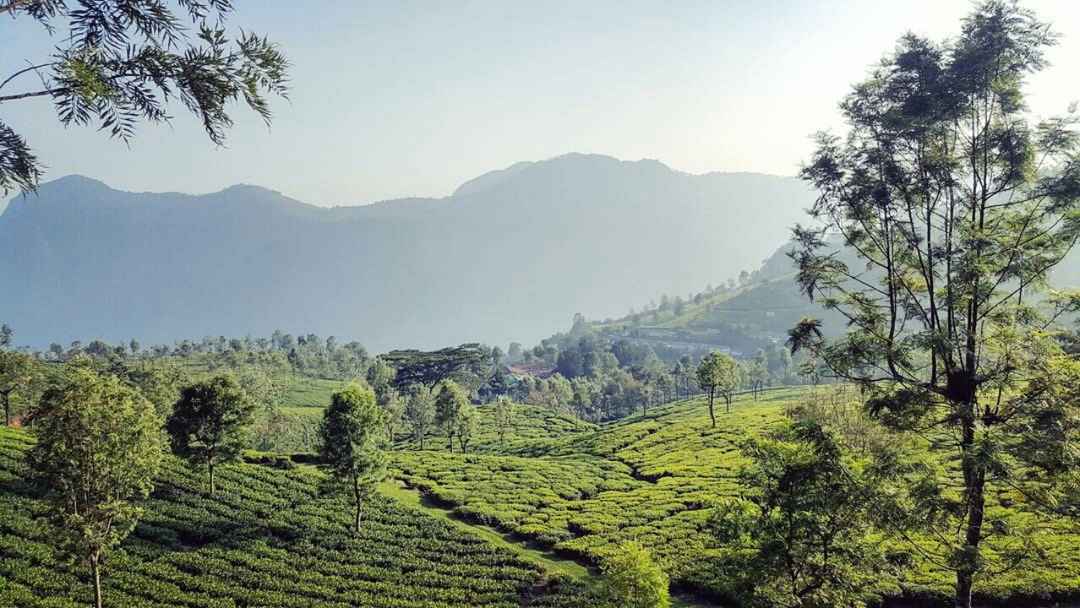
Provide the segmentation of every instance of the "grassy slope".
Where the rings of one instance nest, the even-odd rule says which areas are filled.
[[[225,608],[264,606],[287,607],[329,607],[444,608],[463,606],[492,606],[516,608],[522,605],[564,607],[588,604],[574,585],[553,583],[539,566],[418,510],[379,496],[367,508],[364,532],[357,538],[346,532],[351,508],[342,498],[317,496],[318,473],[307,468],[284,472],[245,464],[228,467],[221,473],[220,495],[210,500],[202,494],[204,480],[200,474],[170,460],[136,532],[109,558],[105,592],[111,606],[140,607],[204,606]],[[64,608],[87,604],[91,595],[85,568],[74,568],[62,562],[52,548],[50,529],[44,518],[45,506],[23,481],[22,454],[31,446],[31,437],[20,431],[0,429],[0,608]]]
[[[712,430],[702,401],[681,402],[654,409],[647,418],[633,417],[586,432],[531,443],[526,457],[511,449],[501,456],[494,448],[484,454],[452,455],[440,451],[402,452],[395,455],[396,476],[425,491],[432,500],[455,510],[457,516],[482,522],[579,558],[595,560],[619,540],[634,539],[648,545],[665,564],[677,587],[690,588],[709,595],[717,590],[711,563],[723,549],[711,545],[705,526],[716,500],[739,491],[734,476],[743,462],[737,445],[751,433],[759,433],[782,420],[784,407],[804,397],[800,388],[769,392],[757,403],[748,396],[740,397],[732,414],[719,414],[717,428]],[[1058,527],[1045,530],[1037,539],[1048,551],[1043,563],[984,580],[979,589],[984,596],[1002,598],[1037,595],[1042,593],[1073,594],[1080,591],[1080,536],[1073,530]],[[935,596],[950,593],[952,582],[948,573],[919,562],[903,584],[911,591]],[[1000,506],[1006,495],[992,495],[988,516],[1017,525],[1031,522],[1032,516]]]

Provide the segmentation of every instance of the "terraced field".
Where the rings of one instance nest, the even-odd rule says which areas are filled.
[[[282,471],[245,464],[223,469],[217,498],[204,497],[202,475],[170,460],[134,534],[108,559],[105,597],[111,606],[244,608],[255,607],[324,607],[445,608],[463,606],[521,607],[528,606],[559,608],[591,604],[583,588],[570,580],[548,575],[542,568],[461,529],[388,498],[376,497],[369,508],[363,533],[358,538],[347,532],[349,507],[341,498],[318,496],[318,473],[310,468]],[[63,608],[89,605],[92,597],[86,570],[65,563],[50,547],[50,529],[43,519],[44,507],[25,483],[22,458],[32,439],[23,432],[0,428],[0,608]]]
[[[699,606],[722,602],[722,586],[713,573],[726,548],[716,545],[705,527],[718,498],[738,493],[735,475],[744,462],[738,448],[747,436],[763,433],[783,421],[785,408],[808,397],[803,389],[771,391],[757,401],[744,394],[712,429],[702,400],[683,401],[651,409],[649,415],[597,426],[560,417],[540,408],[516,405],[512,430],[500,441],[490,408],[481,408],[474,452],[448,454],[440,437],[430,438],[425,452],[404,441],[392,455],[392,475],[425,498],[389,479],[371,507],[362,536],[346,533],[350,509],[345,499],[318,495],[318,472],[306,466],[286,471],[246,464],[228,468],[222,475],[220,497],[205,498],[202,475],[171,460],[159,481],[142,523],[107,565],[106,593],[114,606],[200,606],[250,608],[257,606],[360,606],[405,608],[546,606],[551,608],[596,605],[585,581],[596,577],[578,564],[594,564],[618,542],[633,539],[649,547],[671,576],[674,590],[697,597]],[[85,571],[63,563],[50,547],[43,506],[23,482],[22,456],[32,440],[21,431],[0,429],[0,607],[66,607],[86,604],[91,596]],[[1010,527],[1042,526],[1035,539],[1040,556],[1034,563],[982,580],[979,595],[1003,605],[1044,606],[1080,597],[1080,532],[1062,523],[1049,524],[1016,509],[1008,492],[990,495],[988,517]],[[888,582],[881,591],[925,599],[944,598],[953,586],[949,573],[918,560],[901,580]]]
[[[649,547],[664,564],[675,588],[719,601],[723,596],[714,565],[726,549],[715,545],[705,527],[717,499],[738,493],[735,475],[744,462],[738,447],[748,436],[764,432],[784,420],[784,408],[806,398],[806,388],[770,391],[755,402],[750,395],[739,396],[731,414],[718,413],[716,429],[711,428],[703,400],[677,402],[651,410],[647,418],[636,417],[581,432],[518,443],[509,440],[503,448],[489,444],[482,454],[460,455],[437,451],[402,451],[394,454],[394,475],[463,518],[481,522],[586,562],[596,562],[617,542],[634,539]],[[1034,540],[1044,554],[1038,566],[1016,569],[983,580],[977,590],[987,600],[1025,602],[1076,597],[1080,589],[1080,531],[1066,524],[1044,525]],[[904,592],[923,599],[944,598],[952,589],[951,574],[919,560],[903,579],[885,584],[881,591],[889,595]],[[1004,493],[989,497],[988,516],[1007,526],[1028,527],[1038,518],[1009,506],[1015,498]]]

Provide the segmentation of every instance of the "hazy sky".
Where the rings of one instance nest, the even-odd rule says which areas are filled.
[[[752,171],[792,175],[810,150],[809,135],[817,129],[838,126],[836,103],[906,29],[940,39],[953,34],[972,5],[966,0],[915,0],[880,2],[871,0],[603,1],[298,2],[294,0],[238,1],[233,24],[267,34],[282,45],[293,63],[291,102],[274,102],[276,117],[271,130],[243,111],[226,149],[215,148],[203,135],[194,120],[178,111],[173,127],[142,127],[131,150],[89,129],[62,129],[46,100],[0,105],[0,117],[26,136],[49,168],[49,179],[73,172],[94,176],[122,189],[208,192],[239,182],[265,185],[314,204],[352,204],[403,196],[445,196],[464,180],[517,161],[542,159],[573,151],[603,153],[627,159],[656,158],[683,172]],[[1030,104],[1038,117],[1058,113],[1080,96],[1080,0],[1029,0],[1026,4],[1054,23],[1064,38],[1051,54],[1052,67],[1032,81]],[[28,20],[0,19],[0,77],[48,54],[50,38]]]

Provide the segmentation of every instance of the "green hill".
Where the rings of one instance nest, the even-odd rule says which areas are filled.
[[[650,548],[670,573],[674,589],[722,600],[722,590],[715,565],[726,549],[716,545],[706,527],[716,501],[739,491],[735,476],[744,461],[738,446],[749,436],[765,431],[785,419],[785,409],[807,398],[808,389],[784,389],[768,392],[757,402],[747,395],[738,398],[731,414],[719,414],[717,428],[710,428],[705,405],[701,400],[682,401],[653,409],[646,419],[638,416],[546,441],[533,441],[526,452],[517,451],[509,440],[505,451],[463,455],[430,450],[397,452],[394,456],[395,475],[462,519],[486,524],[590,564],[621,540],[634,539]],[[1075,597],[1080,591],[1080,533],[1074,528],[1047,524],[1034,540],[1046,552],[1037,567],[1014,570],[985,579],[977,590],[986,599],[1018,601],[1022,598]],[[944,600],[952,590],[951,574],[915,557],[915,566],[899,583],[907,594],[920,598]],[[1008,506],[1016,497],[1002,494],[991,497],[988,515],[1008,526],[1030,523],[1033,516]],[[890,583],[881,590],[888,595],[900,594],[900,588]]]
[[[358,538],[347,532],[349,505],[338,498],[320,497],[317,492],[318,472],[308,467],[285,471],[250,465],[227,467],[221,475],[220,495],[210,499],[203,495],[202,475],[170,460],[159,480],[139,526],[106,563],[106,598],[110,606],[243,608],[260,606],[287,607],[444,608],[471,606],[514,608],[533,606],[557,608],[586,605],[590,603],[572,583],[549,577],[541,568],[510,551],[389,498],[376,496],[367,510],[365,527]],[[20,431],[0,428],[0,606],[7,608],[64,608],[89,605],[92,595],[86,568],[71,566],[55,554],[43,505],[24,482],[23,455],[32,443],[30,436]]]

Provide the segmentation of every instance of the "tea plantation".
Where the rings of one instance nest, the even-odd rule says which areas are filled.
[[[592,602],[577,583],[549,576],[536,566],[440,520],[386,498],[375,497],[368,509],[362,535],[355,537],[347,531],[350,508],[342,499],[318,496],[318,473],[310,468],[279,470],[244,464],[222,469],[218,496],[206,498],[202,474],[171,460],[160,477],[140,525],[106,563],[105,593],[109,605],[131,607],[323,607],[444,608],[463,606],[521,607],[530,606],[555,608],[588,605]],[[54,551],[44,507],[24,480],[23,456],[33,440],[21,431],[0,428],[0,606],[7,608],[61,608],[89,605],[93,599],[86,568],[64,562]]]
[[[713,543],[706,527],[717,499],[738,493],[737,472],[744,462],[739,447],[744,439],[783,422],[786,408],[808,397],[805,388],[765,392],[756,402],[749,394],[738,397],[730,414],[718,405],[717,426],[711,429],[703,400],[682,401],[652,409],[646,417],[637,416],[582,432],[522,442],[507,437],[503,449],[488,441],[481,453],[449,454],[439,440],[429,442],[428,451],[399,451],[394,454],[394,475],[463,518],[490,525],[591,564],[622,540],[635,540],[650,548],[669,572],[674,589],[721,601],[723,588],[716,576],[716,561],[726,549]],[[986,600],[1012,603],[1076,597],[1080,589],[1080,530],[1062,523],[1046,524],[1034,535],[1033,550],[1040,552],[1037,565],[996,574],[981,581],[977,593]],[[953,575],[919,559],[918,552],[908,548],[915,565],[898,580],[882,583],[882,593],[943,602],[952,591]],[[1036,516],[1013,509],[1008,495],[990,496],[988,516],[1007,526],[1026,527],[1039,522]]]

